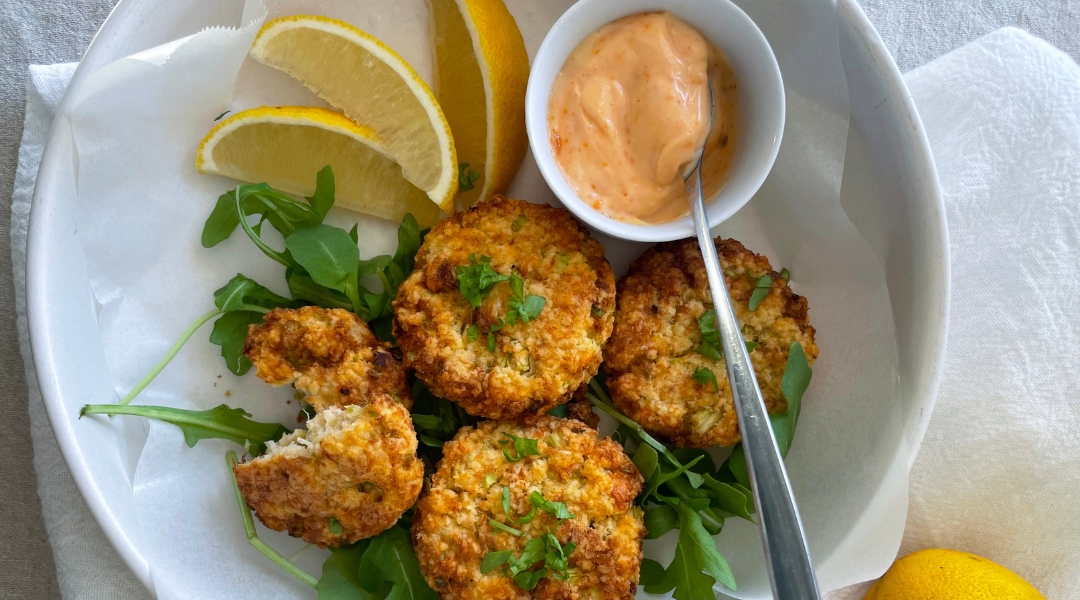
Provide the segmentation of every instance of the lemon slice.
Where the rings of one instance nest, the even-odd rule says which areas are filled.
[[[439,219],[441,210],[429,200],[427,194],[403,178],[400,167],[394,162],[375,131],[353,121],[336,111],[313,107],[264,107],[240,112],[218,123],[199,144],[195,167],[203,173],[223,175],[250,182],[265,182],[283,191],[308,196],[314,193],[315,173],[329,164],[335,173],[336,205],[398,222],[407,213],[412,213],[422,225],[431,225]]]
[[[467,207],[496,193],[503,193],[521,164],[527,149],[524,108],[525,96],[529,73],[528,57],[522,36],[513,17],[501,0],[428,0],[431,10],[433,46],[435,54],[434,81],[438,99],[453,133],[458,163],[470,165],[464,169],[464,180],[473,169],[480,175],[472,190],[462,190],[457,197]]]
[[[351,119],[369,126],[378,134],[388,152],[400,166],[403,177],[425,192],[432,201],[447,212],[453,212],[453,198],[458,189],[457,166],[453,138],[445,117],[431,90],[404,59],[376,38],[344,22],[320,16],[298,15],[271,20],[260,29],[249,54],[259,62],[281,70],[296,78],[320,97],[341,110]]]

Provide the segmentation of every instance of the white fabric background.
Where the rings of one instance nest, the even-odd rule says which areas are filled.
[[[1065,114],[1048,100],[1058,98],[1066,84],[1035,86],[1021,79],[1000,82],[991,90],[1003,95],[997,100],[985,99],[973,113],[957,79],[935,88],[936,65],[913,73],[909,82],[916,100],[969,109],[956,113],[923,111],[940,169],[956,169],[943,178],[953,243],[954,285],[971,293],[954,290],[953,331],[963,323],[981,334],[965,342],[950,334],[950,347],[977,351],[974,364],[949,362],[941,396],[957,402],[940,402],[926,437],[924,456],[944,456],[947,464],[918,460],[912,473],[913,495],[908,537],[901,552],[928,546],[953,545],[994,558],[1034,579],[1055,572],[1076,573],[1080,531],[1072,498],[1056,494],[1068,484],[1077,489],[1076,461],[1045,480],[1017,466],[1064,459],[1069,449],[1056,438],[1059,443],[994,444],[990,435],[1006,431],[1003,424],[1033,418],[1025,409],[1048,398],[1061,398],[1061,411],[1033,424],[1053,428],[1077,423],[1076,383],[1062,367],[1077,364],[1075,307],[1066,297],[1045,295],[1046,290],[1075,290],[1077,255],[1076,165],[1033,153],[1024,168],[1016,154],[971,155],[975,135],[999,136],[1045,132],[1049,116]],[[124,567],[89,515],[59,455],[38,399],[32,396],[28,413],[15,332],[15,290],[5,252],[0,257],[0,366],[8,376],[0,384],[0,398],[9,427],[0,440],[0,554],[0,595],[8,598],[146,598],[145,590]],[[112,4],[112,0],[5,0],[0,3],[0,199],[14,191],[27,201],[32,190],[32,176],[15,181],[15,163],[34,163],[50,117],[47,110],[26,112],[26,132],[22,127],[27,64],[77,59]],[[1076,56],[1080,50],[1080,3],[1076,0],[985,0],[980,2],[867,0],[863,6],[905,71],[1003,25],[1023,26]],[[1023,108],[1013,132],[967,128],[972,115]],[[12,205],[12,256],[17,265],[24,253],[26,201]],[[1068,534],[1055,544],[1036,537],[1048,521]],[[992,471],[983,467],[988,455],[1013,458],[1011,470]],[[984,436],[962,436],[937,424],[970,420],[970,433],[986,432]],[[60,88],[42,84],[40,108],[59,99]],[[1003,263],[989,248],[1008,248],[1016,264]],[[1006,190],[995,175],[1023,174]],[[1023,314],[1026,320],[999,327],[1006,315]],[[1005,528],[986,517],[991,513],[1009,515]],[[1045,589],[1049,598],[1073,597],[1064,589]],[[1062,271],[1064,263],[1045,260],[1057,256],[1069,257],[1071,269]],[[0,222],[0,246],[7,242],[8,224]],[[972,495],[970,481],[983,482],[983,493]],[[46,528],[38,511],[37,486],[41,492]],[[1063,173],[1073,168],[1072,188],[1064,185]],[[961,314],[961,301],[980,308]],[[956,199],[956,189],[979,192]],[[970,510],[969,506],[987,506],[987,514]],[[987,199],[1010,199],[989,208]],[[1003,375],[1010,376],[1008,386],[995,384]],[[1036,244],[1043,252],[1020,254]],[[942,523],[938,517],[946,512],[955,516]],[[1021,287],[1031,293],[1005,295]],[[862,597],[855,591],[835,597]],[[60,583],[53,577],[53,554]],[[50,554],[45,534],[55,543]],[[34,466],[42,479],[35,486]],[[1028,50],[1046,49],[1030,42]]]

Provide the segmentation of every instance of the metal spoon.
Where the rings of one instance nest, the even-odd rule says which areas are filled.
[[[694,171],[688,176],[694,180],[688,193],[691,212],[708,277],[721,344],[737,414],[745,458],[755,500],[770,581],[775,598],[782,600],[808,599],[817,600],[820,596],[805,534],[784,464],[735,314],[711,235],[703,197],[702,168],[705,151],[703,143]],[[708,82],[710,107],[708,128],[711,132],[715,113],[715,100],[710,77]]]

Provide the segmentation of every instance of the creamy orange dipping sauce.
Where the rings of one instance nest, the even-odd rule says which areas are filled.
[[[548,129],[554,157],[568,183],[582,200],[609,217],[632,223],[664,223],[689,213],[682,173],[684,166],[696,158],[702,143],[708,134],[704,173],[707,196],[719,189],[726,177],[736,143],[736,82],[726,57],[694,29],[668,12],[635,14],[607,24],[583,40],[567,59],[556,79],[548,104]],[[712,74],[717,113],[711,135],[708,130],[709,95],[707,75]]]

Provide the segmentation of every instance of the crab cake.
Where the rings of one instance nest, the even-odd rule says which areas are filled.
[[[442,599],[559,599],[582,598],[629,599],[635,595],[642,556],[642,541],[645,531],[641,509],[632,504],[642,488],[642,476],[620,445],[578,421],[542,416],[532,428],[511,422],[481,421],[475,428],[465,427],[444,448],[444,454],[428,490],[417,505],[412,530],[417,559],[427,581]],[[480,565],[487,553],[508,550],[518,559],[529,542],[551,531],[564,552],[575,545],[567,555],[565,582],[548,573],[531,591],[520,588],[499,567],[482,574]],[[551,505],[547,510],[536,510],[530,522],[526,516],[536,506],[529,497],[536,492],[548,503],[564,503],[570,518],[558,519]],[[539,454],[520,453],[513,437],[536,441]],[[491,520],[523,532],[518,537],[491,525]],[[503,506],[503,490],[508,490],[510,520]]]
[[[622,411],[650,431],[681,446],[704,447],[713,445],[730,446],[740,441],[738,425],[724,360],[715,360],[696,351],[703,339],[698,320],[712,305],[704,263],[695,239],[659,244],[632,263],[627,274],[620,280],[615,329],[605,349],[604,367],[613,401]],[[800,342],[811,365],[818,354],[814,328],[810,325],[806,299],[793,293],[765,257],[749,251],[737,240],[716,238],[715,244],[744,339],[754,345],[750,355],[769,414],[784,413],[788,405],[781,392],[781,382],[792,342]],[[767,295],[752,312],[748,306],[758,278],[767,273],[773,279]],[[710,369],[717,382],[719,393],[710,381],[698,382],[692,375],[700,368]]]
[[[418,497],[423,481],[423,463],[416,457],[417,441],[409,412],[399,403],[383,395],[372,398],[365,406],[328,407],[307,423],[307,430],[298,430],[285,436],[278,443],[270,442],[266,454],[235,466],[234,471],[241,492],[262,523],[271,529],[282,531],[321,547],[346,545],[379,534],[393,525]]]
[[[250,326],[243,350],[256,369],[258,376],[271,385],[294,384],[318,412],[329,407],[365,403],[367,398],[381,394],[388,395],[408,408],[413,405],[403,366],[393,354],[390,347],[375,336],[364,321],[349,311],[308,306],[297,309],[275,309],[266,314],[263,324]]]
[[[403,352],[403,361],[436,395],[457,402],[471,415],[499,419],[531,420],[566,400],[598,371],[603,345],[612,331],[616,284],[602,245],[583,230],[566,210],[495,196],[434,226],[416,255],[415,270],[400,287],[394,305],[396,338]],[[515,319],[514,306],[522,297],[540,309],[533,319]],[[471,282],[490,288],[472,296],[479,306],[474,307],[459,288],[459,282]],[[515,293],[513,280],[499,281],[513,275],[521,277],[522,287]]]

